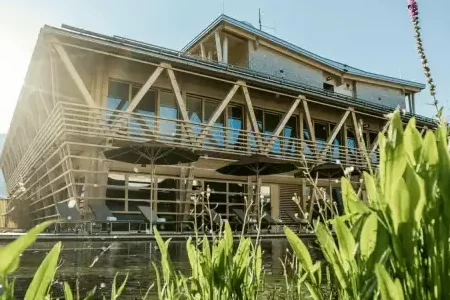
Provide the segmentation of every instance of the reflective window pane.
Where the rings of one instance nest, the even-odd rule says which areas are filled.
[[[176,136],[177,130],[177,125],[176,121],[171,121],[171,119],[176,120],[178,117],[178,109],[176,104],[175,95],[169,92],[161,92],[160,99],[160,103],[159,114],[161,118],[159,125],[159,131],[161,135],[166,136],[164,138],[172,138]]]
[[[228,139],[227,143],[229,147],[230,146],[241,145],[244,141],[242,134],[243,126],[243,108],[240,106],[228,106],[228,116],[227,125],[229,129],[228,134]]]
[[[187,96],[186,105],[189,119],[191,123],[192,128],[192,132],[196,135],[198,135],[201,133],[202,129],[201,125],[197,125],[202,123],[202,100],[203,99],[190,96]]]
[[[125,110],[128,106],[129,98],[129,84],[120,82],[113,81],[109,81],[108,86],[107,109],[112,110],[117,110],[121,111]],[[117,117],[117,112],[109,111],[107,113],[107,118],[110,122]]]
[[[209,132],[209,136],[206,141],[206,145],[224,146],[225,142],[224,135],[225,137],[224,124],[224,117],[223,112],[215,122]],[[218,102],[205,101],[204,105],[205,109],[205,123],[208,123],[219,104]]]

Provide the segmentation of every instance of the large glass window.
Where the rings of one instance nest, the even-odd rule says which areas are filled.
[[[242,135],[243,125],[243,108],[240,106],[229,106],[228,108],[227,125],[229,129],[228,135],[227,146],[231,147],[235,146],[240,146],[245,141]]]
[[[205,181],[205,186],[211,190],[210,195],[209,201],[211,209],[215,209],[216,212],[222,214],[226,215],[227,213],[227,184],[223,182],[221,182]]]
[[[212,126],[209,131],[209,136],[206,140],[206,145],[215,145],[224,146],[225,142],[224,135],[225,137],[224,126],[224,117],[223,112]],[[205,113],[205,123],[208,123],[213,114],[219,105],[219,102],[208,101],[204,101]]]
[[[202,116],[202,99],[196,97],[188,96],[186,101],[187,101],[186,105],[189,119],[191,123],[192,128],[192,132],[196,135],[200,134],[202,130],[202,126],[200,125],[202,122],[203,117]]]
[[[270,142],[269,141],[272,137],[271,135],[273,134],[275,130],[281,119],[281,115],[276,113],[264,112],[264,130],[266,142]],[[271,152],[276,153],[280,153],[281,148],[280,145],[280,140],[281,139],[277,138],[276,139],[272,146],[271,151]]]
[[[134,112],[141,115],[132,115],[130,119],[130,132],[135,133],[144,133],[150,134],[154,133],[155,127],[156,104],[157,100],[157,91],[153,90],[149,90],[144,96],[136,107]],[[137,93],[140,89],[140,87],[133,86],[131,92],[132,90],[132,100]]]
[[[178,119],[178,109],[176,103],[175,95],[173,93],[164,91],[160,93],[160,103],[159,114],[162,119],[160,120],[159,125],[159,131],[163,139],[172,139],[176,136],[177,132],[177,125],[176,121],[172,121]]]
[[[119,110],[123,111],[128,107],[129,99],[129,84],[115,81],[109,81],[108,87],[107,108],[111,110]],[[110,122],[117,117],[117,112],[107,111],[107,119]]]
[[[105,203],[111,211],[125,211],[125,201],[124,203],[125,195],[125,175],[112,173],[108,176],[106,194],[106,198]]]
[[[283,131],[283,135],[284,137],[283,141],[284,147],[284,152],[289,155],[290,154],[295,154],[297,145],[296,144],[296,138],[298,137],[297,130],[297,118],[298,117],[294,116],[289,119]]]
[[[304,155],[307,157],[312,155],[311,146],[311,136],[310,131],[306,122],[304,122],[303,127],[303,146],[302,144]]]
[[[314,124],[314,131],[318,150],[321,151],[322,151],[328,137],[328,124],[323,123],[315,121]]]

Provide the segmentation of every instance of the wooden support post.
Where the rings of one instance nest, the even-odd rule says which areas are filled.
[[[416,113],[415,106],[415,95],[413,92],[411,95],[412,109],[412,113],[414,114]]]
[[[303,107],[304,110],[307,123],[307,126],[310,134],[312,145],[312,151],[314,155],[317,155],[317,147],[316,143],[315,132],[309,109],[307,101],[302,101]]]
[[[295,110],[301,101],[305,99],[305,97],[301,95],[299,95],[299,96],[294,102],[290,108],[285,114],[278,124],[272,135],[272,136],[267,145],[264,151],[266,155],[270,150],[273,144],[279,136]]]
[[[162,65],[166,69],[175,95],[176,101],[182,117],[182,120],[186,122],[187,123],[189,123],[189,119],[185,103],[184,102],[181,94],[180,89],[171,65],[167,63],[161,63],[161,67]]]
[[[365,142],[363,138],[363,133],[362,133],[360,125],[357,120],[356,115],[354,111],[351,112],[352,117],[353,125],[355,129],[356,141],[359,149],[362,153],[364,159],[368,154],[366,148]],[[365,162],[365,161],[363,158],[363,162]],[[356,163],[359,163],[357,160]]]
[[[200,43],[200,50],[201,58],[204,59],[206,58],[205,48],[203,43]]]
[[[158,78],[164,69],[162,66],[158,66],[160,67],[157,67],[144,84],[136,94],[131,101],[125,112],[133,112],[134,110],[141,101],[150,88],[151,88]]]
[[[341,118],[341,119],[334,129],[330,136],[329,137],[324,148],[323,147],[321,159],[323,159],[325,158],[328,151],[328,150],[336,137],[347,119],[351,111],[353,111],[353,108],[349,108],[349,109],[345,111]]]
[[[375,140],[372,144],[371,147],[370,153],[372,153],[377,149],[379,144],[378,135],[377,136]],[[380,133],[384,134],[387,130],[390,124],[390,121],[387,121],[382,130]]]
[[[83,98],[87,105],[91,107],[96,107],[96,106],[95,102],[90,94],[87,89],[82,79],[75,68],[70,59],[67,53],[62,46],[58,44],[54,44],[54,46],[69,74],[71,76],[80,92],[82,94]]]
[[[259,149],[258,152],[263,152],[264,150],[263,146],[264,147],[263,143],[259,129],[251,99],[249,93],[248,89],[245,83],[243,83],[242,88],[243,91],[246,104],[248,116],[249,116],[253,131],[255,135],[256,144],[258,149]]]
[[[211,128],[223,112],[235,94],[240,85],[240,82],[237,82],[230,90],[227,95],[220,104],[215,110],[206,126],[199,135],[198,137],[199,145],[203,144],[204,141]]]
[[[215,38],[216,48],[218,62],[222,62],[223,61],[222,54],[222,48],[221,43],[220,36],[218,31],[217,31],[213,34],[215,34]]]
[[[223,63],[228,64],[228,38],[225,34],[223,41],[223,49],[222,53],[223,57],[222,56]]]
[[[208,51],[207,58],[208,60],[212,60],[212,51]]]

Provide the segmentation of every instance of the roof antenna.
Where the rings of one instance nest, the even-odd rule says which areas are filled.
[[[274,27],[264,26],[262,24],[262,17],[263,11],[262,13],[260,7],[259,10],[259,30],[262,31],[262,28],[272,29],[274,32],[275,34],[275,25]]]
[[[261,13],[261,9],[259,7],[259,29],[261,32],[262,28]]]

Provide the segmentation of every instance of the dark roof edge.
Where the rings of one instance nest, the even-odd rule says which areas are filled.
[[[427,88],[425,84],[378,74],[361,70],[323,57],[306,50],[295,45],[270,34],[260,30],[244,22],[235,19],[223,14],[217,18],[184,47],[183,47],[181,51],[185,52],[204,37],[209,32],[222,22],[227,22],[242,29],[250,32],[254,34],[295,52],[315,60],[337,70],[342,71],[347,70],[346,72],[350,74],[375,79],[381,80],[403,85],[422,89]]]
[[[90,42],[99,43],[103,42],[105,46],[116,47],[116,48],[125,47],[128,51],[143,55],[147,55],[165,60],[216,72],[261,84],[270,85],[276,88],[285,89],[295,93],[299,93],[328,100],[331,103],[357,107],[363,110],[380,114],[384,114],[392,112],[394,108],[378,104],[375,104],[365,100],[351,97],[328,91],[315,87],[288,80],[278,77],[256,72],[245,68],[241,68],[212,61],[205,60],[181,52],[143,43],[134,42],[130,40],[116,37],[113,37],[84,30],[75,31],[74,27],[70,30],[57,28],[46,25],[43,30],[50,33],[68,36],[74,38],[86,38]],[[427,117],[405,113],[406,120],[414,116],[420,122],[429,125],[436,124],[435,120]]]

